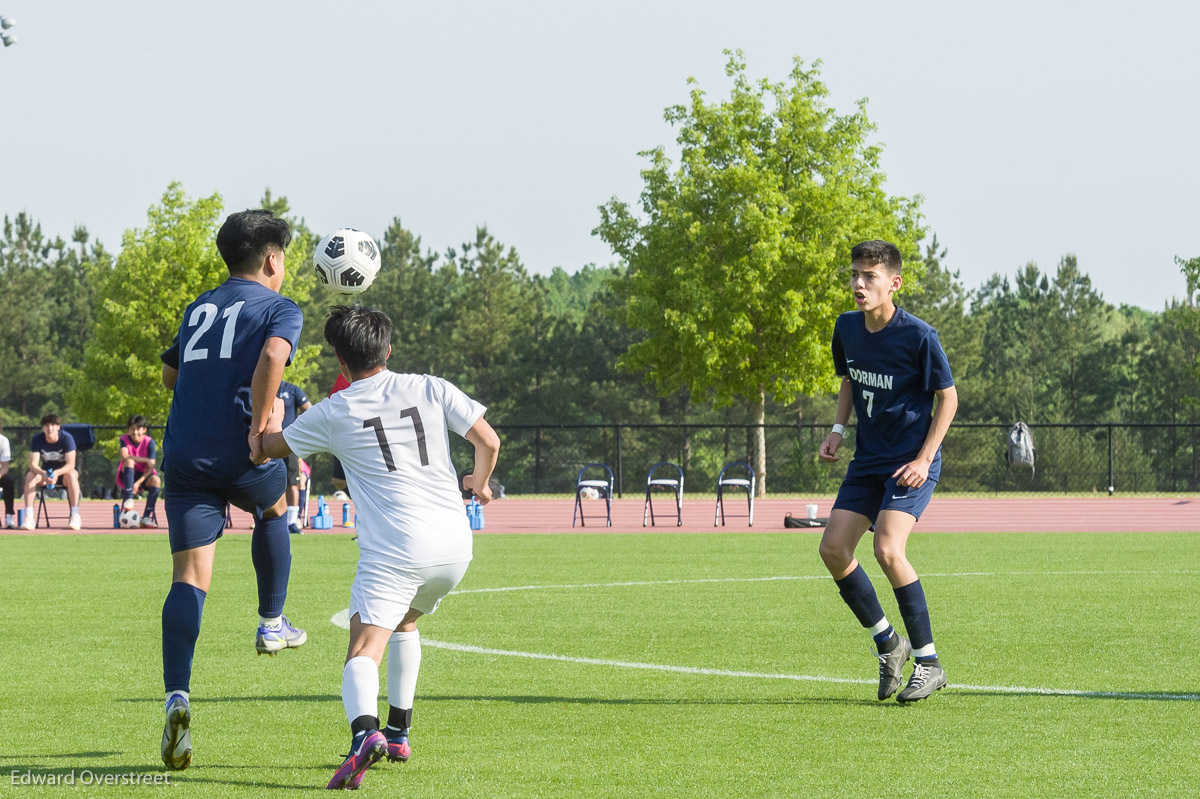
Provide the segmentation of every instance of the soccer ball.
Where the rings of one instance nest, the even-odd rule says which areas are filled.
[[[585,487],[581,492],[583,497],[592,500],[600,499],[600,493],[598,489],[594,487]]]
[[[323,284],[334,291],[344,294],[356,294],[364,291],[372,284],[378,273],[381,264],[379,249],[371,236],[362,231],[349,228],[339,228],[326,236],[320,241],[314,253],[314,267]]]
[[[141,516],[139,512],[132,509],[121,512],[119,519],[119,526],[124,529],[131,529],[138,528],[141,520]]]

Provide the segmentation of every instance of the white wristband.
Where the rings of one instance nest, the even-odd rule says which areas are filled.
[[[845,430],[845,425],[835,423],[831,430],[831,434],[835,433],[844,436]]]

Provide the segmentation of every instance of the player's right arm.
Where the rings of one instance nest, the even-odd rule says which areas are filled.
[[[852,388],[849,376],[843,376],[838,396],[837,407],[835,414],[835,425],[843,428],[849,421],[852,408]],[[818,453],[821,460],[828,462],[835,462],[841,459],[841,456],[836,454],[844,436],[843,432],[830,432],[819,448]]]
[[[487,504],[492,497],[490,486],[490,479],[497,461],[500,444],[499,438],[488,422],[481,415],[464,436],[474,447],[474,469],[472,474],[464,478],[464,487],[473,491],[480,504]]]

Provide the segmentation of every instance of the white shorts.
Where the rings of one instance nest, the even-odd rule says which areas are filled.
[[[352,619],[357,612],[362,623],[393,630],[399,627],[404,616],[411,607],[426,615],[434,613],[441,600],[455,588],[467,571],[470,561],[419,568],[398,567],[360,560],[351,592],[349,615]]]

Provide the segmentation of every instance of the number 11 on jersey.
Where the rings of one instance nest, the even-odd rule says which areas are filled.
[[[373,428],[388,472],[395,472],[396,468],[391,449],[387,439],[381,417],[374,417],[363,421],[363,429]],[[401,410],[401,418],[410,418],[413,424],[417,443],[420,462],[422,466],[429,466],[429,461],[426,444],[424,427],[417,408],[413,407]]]

